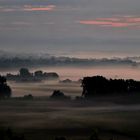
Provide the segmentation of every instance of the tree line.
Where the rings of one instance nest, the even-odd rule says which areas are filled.
[[[85,97],[91,97],[95,95],[99,95],[116,94],[124,94],[135,93],[139,93],[140,91],[140,81],[136,81],[132,79],[126,79],[128,80],[120,79],[108,79],[102,76],[94,76],[92,77],[84,77],[82,81],[82,85],[83,89],[82,96]]]
[[[83,89],[82,93],[82,97],[86,98],[93,97],[95,95],[117,95],[122,94],[120,95],[135,93],[140,93],[140,81],[138,81],[131,79],[108,79],[102,76],[95,76],[91,77],[84,77],[82,81],[82,85]],[[7,98],[11,97],[12,91],[10,87],[7,83],[6,77],[0,76],[0,98]],[[60,97],[65,99],[66,98],[64,94],[60,91],[55,90],[51,98],[58,98]]]
[[[29,71],[30,70],[26,68],[22,68],[18,71],[20,72],[15,75],[14,73],[14,75],[10,73],[7,73],[6,78],[6,79],[10,81],[23,82],[39,82],[45,80],[57,80],[59,79],[59,75],[57,73],[53,72],[43,72],[42,70],[38,70],[34,72],[33,73]]]

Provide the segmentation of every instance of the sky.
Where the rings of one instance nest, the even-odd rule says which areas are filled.
[[[109,57],[114,57],[139,56],[140,48],[140,0],[0,0],[0,50],[13,52],[20,53],[48,53],[52,55],[59,56],[82,57],[86,58]]]

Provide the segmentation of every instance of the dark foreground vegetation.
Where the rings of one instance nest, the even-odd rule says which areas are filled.
[[[124,105],[121,103],[116,104],[116,100],[120,98],[113,98],[107,101],[105,97],[101,99],[96,97],[92,102],[85,100],[79,102],[75,100],[72,101],[68,100],[59,101],[61,100],[46,100],[43,98],[34,98],[29,100],[23,99],[21,100],[12,98],[10,99],[0,101],[0,134],[5,138],[0,140],[17,140],[15,139],[22,140],[37,140],[65,140],[63,139],[70,140],[113,140],[139,140],[140,136],[139,129],[140,131],[140,119],[139,121],[140,115],[139,104],[128,104]],[[8,129],[8,133],[11,132],[10,137],[7,137],[7,129],[10,128],[10,132]],[[135,98],[140,100],[140,99],[137,95]],[[130,100],[126,97],[125,98],[126,100]]]
[[[20,133],[18,132],[14,132],[16,131],[10,128],[2,128],[4,129],[0,129],[0,140],[28,140],[28,138],[26,138],[26,134],[20,132]],[[101,138],[100,133],[98,129],[93,129],[90,133],[90,135],[83,138],[81,134],[81,138],[79,139],[90,140],[119,140],[117,136],[114,135],[110,136],[111,137],[107,139]],[[46,137],[45,139],[45,136],[43,140],[68,140],[70,139],[66,136],[54,136],[52,137]],[[127,137],[124,136],[123,138],[125,138],[125,140],[126,140]],[[137,140],[135,137],[134,140]],[[114,132],[109,131],[112,133]],[[38,139],[40,139],[39,136]]]

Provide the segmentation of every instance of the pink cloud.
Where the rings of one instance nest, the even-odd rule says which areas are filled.
[[[44,7],[44,6],[37,7],[27,6],[28,5],[24,6],[24,9],[22,10],[27,11],[50,11],[55,10],[53,9],[57,6],[53,5],[49,5]]]
[[[138,17],[136,18],[127,18],[126,20],[129,22],[140,22],[140,18]]]
[[[53,9],[57,6],[53,5],[49,5],[45,6],[44,5],[36,6],[29,5],[25,5],[22,7],[19,6],[15,7],[16,6],[8,8],[6,7],[0,7],[0,12],[11,12],[18,11],[16,12],[20,11],[18,12],[23,11],[29,12],[36,11],[50,11],[55,10]]]
[[[103,27],[115,27],[113,28],[117,27],[115,28],[131,27],[140,27],[140,17],[116,17],[118,18],[114,17],[116,18],[112,17],[114,18],[98,18],[91,20],[82,20],[78,21],[78,23],[86,25],[93,25]]]
[[[105,21],[91,20],[82,20],[84,21],[79,21],[80,24],[91,25],[108,25],[112,22]]]
[[[123,23],[112,23],[108,25],[104,25],[104,27],[122,27],[135,26],[135,24]]]
[[[97,18],[98,20],[105,21],[112,21],[113,22],[120,21],[120,18]]]
[[[107,27],[111,26],[109,27],[126,27],[136,25],[132,23],[130,23],[118,22],[104,21],[99,21],[93,20],[91,21],[79,21],[80,24],[91,25],[99,25],[103,26],[102,25]]]

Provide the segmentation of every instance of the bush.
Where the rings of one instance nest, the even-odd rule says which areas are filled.
[[[64,93],[59,90],[55,90],[51,96],[49,97],[52,99],[61,100],[66,99],[70,99],[70,97],[69,96],[65,96]]]

